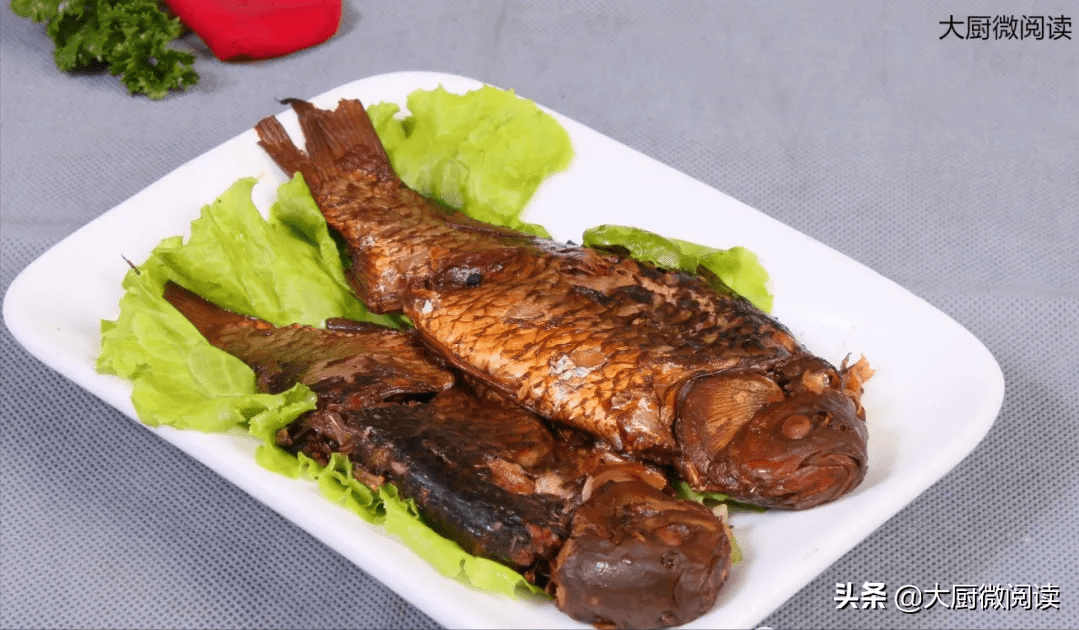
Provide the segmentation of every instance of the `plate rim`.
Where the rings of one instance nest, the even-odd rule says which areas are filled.
[[[193,165],[212,153],[253,138],[254,130],[248,129],[180,165],[130,197],[96,217],[51,247],[23,269],[12,281],[4,297],[3,316],[5,324],[17,342],[51,369],[85,389],[139,424],[175,445],[296,525],[340,553],[324,532],[315,532],[260,496],[260,490],[221,471],[221,463],[203,453],[197,454],[187,450],[200,441],[184,438],[187,433],[166,427],[150,428],[138,421],[129,398],[118,399],[116,386],[100,392],[101,377],[117,379],[98,374],[94,370],[72,373],[62,356],[26,320],[32,313],[23,312],[32,282],[64,248],[89,235],[113,215],[143,196],[150,195],[166,181],[181,177]],[[799,586],[775,601],[767,602],[762,608],[768,608],[752,619],[754,623],[770,614],[845,553],[864,541],[869,535],[966,459],[992,428],[1003,402],[1005,383],[999,364],[981,340],[951,317],[902,286],[865,265],[759,211],[741,204],[762,217],[802,237],[814,247],[856,268],[876,281],[883,281],[891,291],[901,291],[909,299],[962,337],[966,352],[981,356],[979,377],[989,389],[972,414],[977,421],[969,423],[965,437],[943,449],[932,462],[932,471],[916,484],[907,484],[903,489],[906,494],[895,508],[861,519],[858,538],[835,555],[835,549],[823,553],[833,557],[816,570],[800,577]],[[357,90],[357,85],[380,81],[469,83],[482,86],[481,81],[454,74],[423,71],[399,71],[357,79],[326,91],[312,98],[314,102],[325,101],[335,95]],[[476,620],[445,612],[436,602],[404,595],[376,571],[346,555],[347,559],[441,623],[448,626],[469,625]],[[563,122],[567,121],[671,173],[729,198],[726,194],[624,144],[540,105]],[[709,614],[685,626],[692,627]],[[274,479],[283,482],[288,480],[275,474]]]

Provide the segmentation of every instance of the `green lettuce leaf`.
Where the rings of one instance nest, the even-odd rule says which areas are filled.
[[[680,498],[703,503],[708,502],[713,504],[722,503],[728,501],[728,495],[722,493],[712,492],[698,492],[691,488],[687,482],[679,480],[674,484],[674,488],[677,494]]]
[[[710,271],[726,286],[738,294],[744,297],[765,312],[772,312],[774,297],[767,287],[769,276],[754,253],[740,245],[729,249],[715,251],[701,258],[699,264]]]
[[[315,395],[301,384],[277,396],[257,392],[254,374],[243,362],[211,346],[180,313],[162,298],[164,283],[170,279],[229,309],[283,325],[296,322],[321,326],[328,317],[341,316],[395,326],[394,319],[370,314],[350,292],[335,244],[302,179],[298,176],[281,187],[269,221],[260,215],[250,196],[256,180],[248,178],[236,182],[193,221],[187,243],[179,237],[164,238],[145,262],[125,276],[120,316],[115,322],[102,322],[102,347],[96,363],[99,371],[124,377],[134,382],[132,401],[140,420],[148,424],[215,432],[249,425],[286,424],[303,411],[314,408]]]
[[[129,379],[133,384],[132,403],[141,421],[151,426],[164,425],[207,432],[219,432],[243,426],[254,420],[286,422],[315,406],[315,395],[306,386],[298,385],[281,394],[273,395],[258,392],[254,374],[243,362],[211,346],[184,317],[162,298],[163,286],[168,279],[178,279],[155,253],[143,265],[128,272],[123,282],[125,293],[120,302],[121,314],[115,322],[102,322],[101,351],[97,360],[97,370]],[[179,246],[179,236],[162,242],[158,249]]]
[[[352,466],[347,457],[340,453],[333,453],[329,463],[324,467],[300,452],[295,458],[303,475],[315,481],[322,495],[331,501],[342,506],[371,523],[382,523],[386,517],[380,494],[355,479],[352,473]]]
[[[251,199],[251,192],[257,180],[250,178],[239,180],[214,202],[203,208],[200,217],[191,224],[191,235],[188,242],[166,241],[154,253],[177,277],[179,283],[216,304],[242,314],[256,316],[280,326],[298,323],[321,327],[328,317],[344,317],[396,327],[394,318],[371,314],[353,294],[346,280],[339,254],[325,222],[300,175],[293,179],[279,187],[277,202],[271,207],[269,220],[264,219]]]
[[[773,305],[773,296],[767,286],[769,276],[754,254],[743,247],[738,246],[725,250],[721,250],[678,239],[669,238],[638,228],[607,224],[585,230],[582,241],[585,246],[622,252],[635,259],[654,264],[663,269],[676,269],[696,274],[702,266],[720,281],[712,284],[720,291],[730,290],[744,297],[765,312],[770,312]]]
[[[395,118],[400,109],[394,104],[378,104],[372,111],[373,122],[400,177],[412,188],[481,221],[514,228],[532,234],[548,237],[547,231],[540,226],[523,222],[519,217],[537,188],[549,175],[564,170],[572,160],[573,152],[569,136],[559,123],[532,102],[517,97],[513,91],[485,86],[464,95],[453,94],[441,88],[413,92],[406,100],[410,115],[403,119]]]

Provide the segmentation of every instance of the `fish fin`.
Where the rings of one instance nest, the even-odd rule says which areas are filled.
[[[305,137],[308,151],[314,160],[321,162],[336,162],[347,154],[354,153],[374,159],[380,163],[389,164],[389,159],[368,114],[361,101],[354,99],[342,99],[335,110],[320,110],[310,103],[295,99],[285,100],[296,112]]]
[[[388,180],[398,180],[387,154],[361,101],[353,99],[342,99],[335,110],[323,110],[304,100],[289,98],[280,101],[291,106],[296,113],[306,141],[306,153],[297,148],[276,118],[269,117],[259,122],[255,128],[260,137],[259,143],[282,168],[290,173],[301,172],[309,183],[347,155],[361,158],[375,168],[378,175]]]
[[[193,324],[198,331],[213,345],[219,347],[221,333],[230,328],[243,327],[272,329],[274,325],[259,319],[238,314],[220,307],[214,304],[170,280],[165,285],[163,297]]]
[[[309,164],[311,158],[295,146],[285,129],[277,119],[271,116],[260,121],[255,128],[260,138],[259,144],[282,169],[290,174],[303,171],[303,167]]]

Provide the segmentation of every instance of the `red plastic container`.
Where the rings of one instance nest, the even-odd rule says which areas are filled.
[[[217,58],[224,60],[261,59],[282,56],[322,43],[336,33],[341,19],[341,0],[166,0],[167,4],[183,23],[202,38]]]

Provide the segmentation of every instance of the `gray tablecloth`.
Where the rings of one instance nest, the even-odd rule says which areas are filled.
[[[505,86],[704,181],[835,248],[905,286],[971,329],[997,357],[1008,383],[1003,408],[993,428],[969,458],[761,623],[774,627],[1079,627],[1079,539],[1074,532],[1079,502],[1079,368],[1079,46],[1068,24],[1063,38],[940,39],[953,15],[963,36],[970,16],[1078,17],[1079,5],[1069,2],[989,3],[622,3],[582,2],[347,3],[339,34],[322,46],[273,61],[223,64],[192,35],[183,44],[198,51],[199,86],[160,102],[132,97],[107,73],[58,73],[43,28],[0,8],[0,173],[3,291],[27,264],[70,233],[185,162],[281,109],[274,97],[311,96],[358,78],[398,70],[446,71]],[[29,356],[4,329],[0,335],[0,509],[0,626],[12,627],[428,627],[432,620],[290,523]],[[890,602],[885,610],[836,609],[836,584],[886,583]],[[914,615],[898,611],[889,597],[904,584],[950,591],[943,602]],[[1021,598],[994,610],[991,598],[954,598],[960,586],[1020,593],[1024,584],[1042,589],[1026,611]]]

